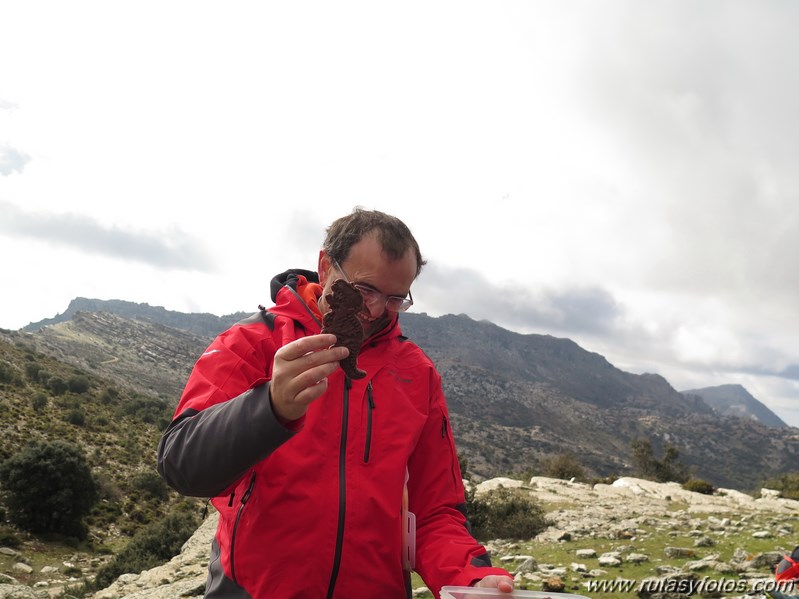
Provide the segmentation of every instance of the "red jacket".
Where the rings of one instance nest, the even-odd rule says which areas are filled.
[[[304,418],[287,428],[278,423],[271,409],[268,391],[274,351],[295,339],[320,332],[320,321],[306,302],[319,291],[315,272],[290,270],[273,281],[274,307],[236,325],[219,336],[197,361],[169,427],[159,445],[159,470],[173,487],[187,495],[210,496],[221,517],[212,549],[206,597],[385,599],[409,597],[409,576],[402,567],[401,507],[407,467],[409,506],[417,521],[415,568],[436,596],[443,585],[467,585],[490,574],[508,574],[491,566],[485,550],[470,536],[466,528],[464,492],[440,377],[430,360],[418,347],[401,336],[398,320],[363,344],[357,364],[368,376],[353,382],[339,369],[330,376],[327,393],[312,403]]]

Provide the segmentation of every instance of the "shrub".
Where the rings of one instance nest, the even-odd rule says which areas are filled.
[[[104,389],[99,398],[102,403],[107,405],[113,403],[117,401],[119,397],[119,391],[112,387]]]
[[[471,480],[471,475],[468,471],[468,459],[464,456],[458,452],[457,456],[462,479],[467,480]]]
[[[630,444],[633,464],[638,475],[645,479],[652,480],[656,482],[684,482],[689,478],[685,465],[678,461],[679,451],[675,446],[668,443],[664,444],[664,456],[661,460],[656,458],[650,441],[646,439],[635,439]]]
[[[154,424],[159,428],[164,429],[170,423],[172,412],[164,402],[156,398],[137,396],[125,402],[121,407],[122,413],[132,416],[146,424]]]
[[[99,589],[105,588],[121,575],[127,573],[138,573],[164,563],[179,553],[182,546],[195,531],[199,523],[197,516],[187,512],[170,513],[163,518],[146,526],[137,532],[126,547],[110,562],[99,570],[95,579],[95,586]]]
[[[41,382],[40,374],[41,366],[36,363],[28,362],[25,367],[26,375],[29,381],[34,383]]]
[[[133,480],[133,487],[156,499],[167,499],[169,494],[169,487],[157,472],[146,471],[148,472],[142,472],[136,475]]]
[[[96,485],[82,450],[76,445],[62,441],[32,442],[0,465],[0,482],[6,495],[6,503],[11,521],[24,529],[35,533],[52,532],[83,539],[87,531],[81,520],[90,510],[97,498]]]
[[[473,489],[467,495],[467,508],[473,536],[482,541],[499,538],[506,539],[531,539],[544,530],[550,525],[550,521],[546,518],[544,508],[527,491],[501,487],[477,498]]]
[[[764,488],[772,489],[780,491],[780,496],[784,498],[799,500],[799,472],[791,472],[782,475],[775,479],[768,479],[763,485]]]
[[[90,383],[88,378],[84,375],[73,375],[68,379],[67,384],[68,389],[72,392],[78,394],[82,394],[87,392],[90,387]]]
[[[78,408],[74,408],[67,413],[65,420],[69,423],[81,427],[85,425],[85,414],[82,409]]]
[[[683,483],[683,489],[707,495],[712,495],[715,489],[712,484],[702,479],[691,478]]]
[[[14,532],[7,530],[0,530],[0,546],[5,547],[13,548],[17,548],[21,546],[22,542],[19,538]]]
[[[44,393],[40,392],[35,392],[31,398],[31,405],[34,411],[41,413],[46,409],[48,402],[48,397]]]
[[[8,363],[0,359],[0,383],[12,383],[19,384],[20,382],[19,378],[16,373],[13,367]]]
[[[585,470],[574,454],[568,453],[562,453],[554,456],[547,460],[544,465],[544,472],[547,477],[568,480],[573,479],[583,480],[585,477]]]
[[[52,376],[47,380],[47,385],[53,395],[63,395],[67,390],[67,383],[60,377],[56,376]]]

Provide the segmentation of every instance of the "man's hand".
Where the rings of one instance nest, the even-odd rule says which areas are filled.
[[[495,588],[502,592],[509,593],[513,592],[514,588],[514,580],[508,576],[496,575],[489,575],[475,583],[473,586],[481,588]]]
[[[333,334],[322,334],[305,337],[294,341],[278,349],[274,357],[270,394],[273,408],[277,416],[287,421],[296,420],[305,414],[309,405],[327,390],[327,377],[339,367],[339,362],[349,354],[347,347],[331,347],[337,339]]]

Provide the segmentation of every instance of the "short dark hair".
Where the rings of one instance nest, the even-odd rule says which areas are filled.
[[[407,225],[398,218],[379,211],[356,207],[351,214],[337,219],[327,228],[325,241],[322,248],[328,256],[340,263],[345,261],[353,245],[360,241],[368,234],[375,230],[383,251],[393,260],[401,259],[409,248],[414,252],[417,264],[416,277],[420,273],[423,266],[426,262],[422,257],[418,244]]]

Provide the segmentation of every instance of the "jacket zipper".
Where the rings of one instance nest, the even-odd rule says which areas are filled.
[[[370,380],[367,386],[367,400],[368,404],[367,417],[366,441],[364,455],[364,462],[369,463],[370,454],[372,431],[373,412],[375,408],[375,405],[372,392],[372,384]]]
[[[340,566],[344,535],[344,525],[346,510],[346,452],[348,425],[348,416],[349,392],[352,385],[349,377],[345,377],[342,420],[339,459],[339,499],[338,522],[334,560],[327,595],[327,599],[332,599]]]
[[[237,585],[238,583],[235,571],[235,552],[236,538],[239,524],[244,508],[252,493],[254,486],[256,474],[253,472],[247,489],[240,500],[240,505],[237,513],[231,538],[230,566],[232,578]],[[231,504],[233,499],[233,495],[231,495]]]

